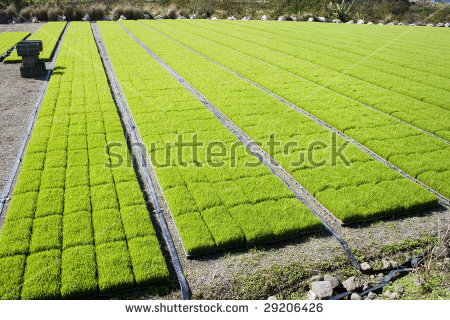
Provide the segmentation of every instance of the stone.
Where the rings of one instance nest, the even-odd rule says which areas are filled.
[[[104,16],[103,19],[105,21],[112,21],[112,18],[109,16]]]
[[[317,296],[311,289],[308,293],[307,298],[307,300],[318,300]]]
[[[39,21],[37,17],[32,17],[31,20],[32,23],[39,23]]]
[[[120,15],[119,20],[127,20],[127,19],[124,15]]]
[[[404,291],[404,287],[402,286],[396,286],[395,289],[396,292],[400,294],[402,294]]]
[[[151,19],[151,16],[148,14],[144,14],[143,17],[143,19]]]
[[[182,15],[179,15],[175,18],[178,19],[186,19],[186,17]]]
[[[310,278],[310,282],[313,282],[325,280],[324,279],[322,276],[318,275],[317,275],[315,276],[314,276]]]
[[[331,297],[333,294],[333,289],[330,282],[326,281],[316,281],[311,283],[311,291],[315,294],[318,299],[322,299]]]
[[[384,25],[384,23],[380,22],[379,21],[378,25]]]
[[[450,23],[446,23],[445,22],[444,27],[450,27]]]
[[[355,293],[352,293],[350,299],[353,300],[362,300],[362,298],[359,294]]]
[[[383,273],[379,273],[377,276],[377,281],[379,282],[383,280],[385,276],[384,275]]]
[[[382,261],[383,267],[384,269],[388,269],[392,267],[391,266],[390,260],[383,258]]]
[[[373,25],[373,22],[370,21],[366,24],[370,25]]]
[[[57,20],[57,21],[62,22],[63,21],[67,21],[67,18],[64,16],[62,16],[58,15]]]
[[[276,296],[270,296],[266,299],[269,300],[278,300]]]
[[[364,263],[361,263],[360,268],[361,266],[361,270],[365,271],[372,270],[372,268],[370,264],[366,262],[362,262]]]
[[[338,288],[341,284],[339,280],[337,278],[327,274],[324,276],[324,280],[330,282],[333,289],[334,289]]]
[[[364,291],[370,288],[370,284],[366,282],[367,283],[364,283],[362,287],[362,291]]]
[[[324,17],[319,17],[318,16],[317,21],[322,22],[326,22],[326,18]]]
[[[289,17],[291,18],[291,20],[296,22],[297,20],[298,22],[298,18],[293,16]]]
[[[211,20],[214,21],[218,19],[217,17],[212,17]]]
[[[196,15],[195,13],[189,16],[191,20],[192,19],[198,19],[197,13]]]
[[[400,299],[400,295],[396,292],[395,292],[391,294],[389,298],[392,300],[396,300]]]
[[[410,26],[416,26],[416,24],[415,23],[411,23],[411,24],[408,25]]]
[[[388,25],[395,25],[395,23],[393,22],[389,22]]]
[[[86,14],[82,19],[82,21],[91,21],[89,14]]]
[[[286,18],[283,16],[279,16],[278,21],[286,21]]]
[[[341,23],[341,20],[339,19],[333,19],[332,22],[335,23]]]
[[[156,16],[155,19],[157,20],[164,19],[164,16],[160,14]]]
[[[400,22],[396,25],[403,26],[405,24],[402,22]]]
[[[434,27],[434,24],[430,23],[426,24],[427,27]]]
[[[352,292],[356,290],[361,286],[358,280],[353,276],[351,277],[350,277],[341,284],[345,287],[345,288],[347,291]]]
[[[373,292],[369,292],[367,296],[370,300],[376,299],[378,296],[377,294]]]
[[[307,21],[310,22],[314,22],[314,18],[313,17],[309,17]]]
[[[386,290],[383,294],[383,296],[387,297],[385,298],[390,298],[392,293],[388,290]]]
[[[398,263],[392,259],[389,259],[389,262],[392,267],[393,268],[397,268],[398,267]]]
[[[237,19],[233,16],[229,17],[225,20],[228,20],[233,21]]]
[[[352,24],[355,22],[352,20],[345,22],[348,24]]]
[[[364,24],[364,20],[360,19],[357,21],[357,24]]]
[[[268,19],[267,15],[263,15],[261,18],[262,21],[268,21]]]

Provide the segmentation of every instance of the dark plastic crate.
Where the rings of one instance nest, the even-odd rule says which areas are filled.
[[[40,40],[25,40],[16,45],[17,54],[20,56],[39,56],[41,50],[42,51],[43,50],[42,41]]]

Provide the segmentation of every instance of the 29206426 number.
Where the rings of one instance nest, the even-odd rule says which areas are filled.
[[[264,306],[264,312],[286,312],[290,313],[294,312],[298,313],[299,312],[321,312],[323,311],[323,307],[322,303],[269,303],[265,303]]]

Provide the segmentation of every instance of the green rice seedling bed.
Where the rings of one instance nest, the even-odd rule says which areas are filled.
[[[291,190],[241,144],[202,103],[165,70],[117,24],[113,22],[98,22],[103,40],[140,134],[145,144],[164,195],[173,217],[187,254],[192,256],[232,247],[266,242],[294,237],[307,232],[318,231],[321,227],[321,223],[308,208],[297,199]],[[197,152],[188,147],[180,150],[175,146],[181,137],[185,143],[193,141],[195,136],[199,144]],[[213,148],[214,156],[209,158],[208,148]],[[248,166],[247,163],[256,163],[256,166]]]
[[[446,197],[450,197],[450,191],[446,178],[449,172],[450,164],[450,149],[448,144],[405,124],[399,122],[387,116],[362,106],[326,89],[321,88],[310,82],[301,79],[279,68],[268,65],[247,55],[242,47],[240,52],[219,44],[217,39],[223,39],[217,33],[212,36],[205,32],[200,36],[194,35],[199,29],[194,27],[189,28],[189,24],[170,22],[150,22],[141,21],[233,70],[300,107],[364,145],[393,164]],[[443,126],[440,131],[444,137],[449,132]],[[292,119],[288,119],[284,125],[292,125]]]
[[[26,38],[26,37],[30,35],[30,33],[28,32],[2,32],[4,33],[0,33],[0,56],[4,55],[7,51],[8,51],[15,45],[19,42]]]
[[[69,26],[63,41],[26,153],[0,237],[0,299],[42,299],[77,298],[158,284],[168,280],[168,269],[141,190],[134,169],[125,163],[117,167],[110,166],[118,157],[129,158],[128,150],[120,121],[89,24],[85,22],[73,22]],[[116,145],[113,150],[106,147],[107,143]]]
[[[407,210],[415,205],[426,206],[436,202],[435,196],[367,155],[353,145],[349,145],[342,151],[346,157],[338,159],[333,163],[332,155],[334,149],[340,149],[345,142],[340,137],[336,137],[309,118],[295,111],[241,79],[195,54],[160,34],[134,21],[120,22],[134,34],[212,102],[220,110],[255,141],[259,141],[262,148],[267,152],[319,201],[343,222],[366,219]],[[281,146],[272,151],[266,142],[272,134]],[[301,156],[311,155],[313,159],[309,161],[301,161]],[[285,152],[286,145],[291,147]]]
[[[42,40],[43,50],[40,54],[40,59],[47,61],[49,61],[51,58],[67,22],[48,22],[42,27],[32,35],[30,36],[28,40]],[[17,51],[15,50],[3,61],[6,63],[21,62],[22,58],[17,55]]]
[[[362,67],[355,58],[346,65],[340,59],[327,56],[323,57],[307,48],[299,44],[283,43],[278,39],[260,35],[256,35],[228,25],[200,22],[183,22],[182,25],[185,30],[204,36],[226,46],[244,53],[252,57],[262,60],[317,84],[339,93],[360,103],[368,105],[432,133],[438,133],[442,138],[450,140],[450,124],[447,120],[450,116],[450,91],[444,89],[432,88],[427,90],[423,84],[405,83],[406,80],[396,79],[391,75],[381,74],[377,70],[369,69],[358,71]],[[363,80],[346,74],[353,72]],[[403,94],[390,90],[399,87]],[[428,97],[436,104],[426,103]],[[415,100],[403,93],[415,95]],[[184,28],[184,25],[191,25],[189,29]],[[382,70],[383,66],[375,66]],[[428,77],[424,73],[422,77]],[[421,75],[415,75],[416,79]],[[328,62],[327,67],[323,66]],[[308,57],[312,62],[308,61]]]

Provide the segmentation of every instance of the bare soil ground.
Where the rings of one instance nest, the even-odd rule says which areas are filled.
[[[0,165],[0,192],[2,191],[9,176],[14,163],[30,119],[32,110],[38,99],[43,87],[44,83],[43,79],[29,79],[21,78],[20,73],[20,63],[8,64],[0,63]],[[32,33],[44,25],[41,23],[27,23],[25,24],[16,24],[0,25],[0,32],[9,31],[28,31]],[[4,213],[0,218],[0,228],[4,217]]]

